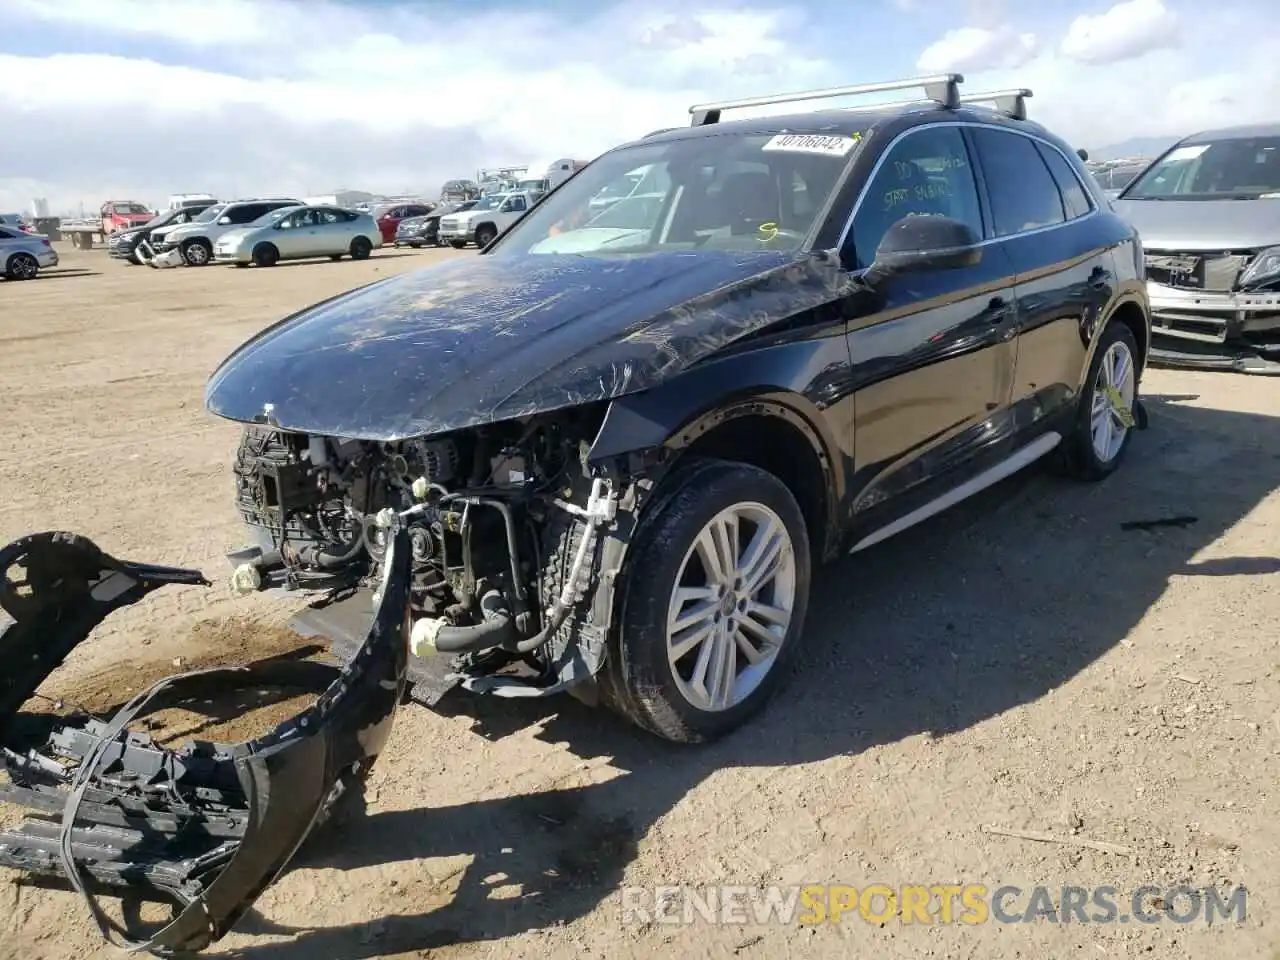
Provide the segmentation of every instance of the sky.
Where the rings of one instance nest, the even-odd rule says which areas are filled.
[[[1278,118],[1267,111],[1280,99],[1280,23],[1269,0],[1173,0],[1074,0],[650,0],[546,0],[540,3],[487,0],[0,0],[0,212],[29,210],[33,198],[45,198],[56,213],[96,208],[105,199],[135,199],[156,207],[172,193],[211,193],[221,197],[325,194],[341,188],[435,196],[445,179],[473,176],[477,168],[571,157],[585,159],[653,130],[687,124],[689,106],[698,102],[959,71],[969,92],[1015,86],[1032,88],[1031,114],[1077,146],[1096,148],[1139,136],[1178,136],[1208,127]]]

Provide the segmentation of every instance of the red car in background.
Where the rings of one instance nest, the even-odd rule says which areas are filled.
[[[394,244],[398,226],[401,220],[411,217],[424,216],[432,211],[433,205],[422,203],[407,202],[391,204],[375,212],[375,219],[385,244]]]

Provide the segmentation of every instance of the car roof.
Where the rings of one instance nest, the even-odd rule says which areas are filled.
[[[1201,131],[1184,138],[1180,144],[1190,144],[1233,139],[1247,139],[1271,137],[1280,137],[1280,123],[1269,123],[1265,124],[1239,125]]]
[[[882,108],[831,109],[718,122],[702,126],[690,126],[657,131],[628,144],[666,142],[718,135],[757,135],[789,133],[833,136],[863,134],[886,121],[905,120],[915,121],[911,125],[942,121],[984,123],[1009,127],[1054,140],[1058,139],[1037,122],[1027,119],[1014,120],[998,110],[966,105],[953,109],[931,102],[906,105],[887,105]]]

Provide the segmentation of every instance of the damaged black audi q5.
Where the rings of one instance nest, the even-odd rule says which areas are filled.
[[[207,408],[247,425],[236,468],[237,503],[255,541],[235,557],[237,585],[246,591],[282,586],[340,597],[299,619],[305,630],[347,645],[361,634],[390,516],[406,519],[412,551],[410,680],[416,697],[430,703],[452,686],[504,696],[544,696],[564,691],[609,704],[644,728],[676,741],[704,741],[736,727],[766,700],[800,642],[814,562],[871,545],[1051,452],[1075,474],[1100,479],[1119,465],[1130,439],[1150,330],[1140,245],[1131,226],[1111,212],[1074,150],[1024,115],[1026,91],[960,97],[958,76],[846,89],[847,94],[923,85],[927,98],[906,104],[719,123],[724,104],[693,108],[694,124],[612,149],[558,188],[480,254],[373,283],[290,316],[237,349],[208,381]],[[626,193],[599,213],[593,198]]]
[[[291,590],[306,600],[298,630],[329,638],[348,661],[309,710],[249,743],[164,750],[127,723],[180,690],[264,682],[261,670],[223,670],[164,682],[105,722],[95,720],[3,754],[13,799],[35,811],[33,821],[0,837],[0,863],[70,881],[149,886],[175,898],[182,910],[147,946],[198,950],[232,926],[341,795],[377,758],[402,691],[431,704],[453,687],[505,697],[573,696],[608,705],[647,730],[676,742],[708,741],[739,726],[770,698],[800,644],[815,566],[873,545],[1048,455],[1073,477],[1100,481],[1118,468],[1143,417],[1137,393],[1151,342],[1142,248],[1132,227],[1113,212],[1073,149],[1025,115],[1026,90],[960,96],[960,76],[947,75],[691,108],[693,123],[610,150],[563,183],[479,254],[366,285],[285,318],[242,345],[209,378],[206,408],[245,426],[234,469],[234,500],[253,541],[231,556],[236,591]],[[0,550],[0,602],[16,622],[0,633],[7,662],[26,665],[0,679],[0,728],[102,618],[165,584],[204,584],[202,573],[120,562],[74,534],[38,534]],[[722,123],[724,109],[916,88],[923,99]]]

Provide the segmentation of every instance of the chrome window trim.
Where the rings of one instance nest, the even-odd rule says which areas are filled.
[[[1005,132],[1043,144],[1060,154],[1075,174],[1070,160],[1063,151],[1050,141],[1026,131],[1012,130],[1002,125],[971,121],[938,121],[923,123],[912,127],[895,136],[884,148],[867,178],[863,188],[856,199],[836,246],[837,251],[844,250],[855,219],[879,172],[891,153],[901,141],[918,132],[936,128],[984,128]],[[983,247],[1060,228],[1065,225],[1081,222],[1097,215],[1100,210],[1088,188],[1084,187],[1085,193],[1089,196],[1091,208],[1087,214],[1058,223],[982,240],[977,246]],[[1051,171],[1046,167],[1046,171],[1053,180]]]

